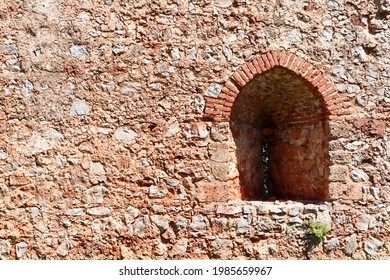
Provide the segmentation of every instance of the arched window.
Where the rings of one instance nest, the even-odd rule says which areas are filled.
[[[230,139],[226,152],[230,154],[230,166],[234,166],[237,172],[227,171],[226,181],[232,189],[233,196],[238,196],[243,199],[257,200],[270,198],[316,200],[324,200],[328,199],[329,155],[328,149],[329,135],[328,120],[339,111],[341,100],[337,91],[328,79],[312,65],[302,58],[292,53],[284,51],[272,51],[257,57],[244,65],[234,73],[222,89],[217,98],[210,98],[206,100],[205,116],[215,122],[224,122],[229,124],[230,130]],[[238,174],[238,176],[229,176],[229,174]]]

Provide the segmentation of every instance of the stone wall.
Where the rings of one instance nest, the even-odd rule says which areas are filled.
[[[122,1],[116,0],[18,0],[0,2],[1,61],[0,126],[0,258],[5,259],[283,259],[350,259],[382,259],[390,256],[390,129],[389,125],[390,11],[389,1],[338,0],[300,1],[277,0]],[[253,156],[259,162],[262,156],[255,143],[270,132],[283,133],[278,127],[292,120],[299,122],[303,118],[296,141],[306,140],[322,126],[324,134],[315,136],[324,158],[302,151],[297,158],[309,157],[311,170],[317,169],[322,176],[326,199],[304,200],[273,198],[267,201],[252,200],[261,185],[241,183],[262,180],[262,167],[242,164]],[[242,117],[270,107],[281,108],[277,124],[270,126],[263,114],[253,117]],[[322,241],[313,239],[308,229],[315,220],[331,228]],[[253,97],[249,102],[241,102],[252,90],[254,95],[264,91],[279,94],[279,98]],[[293,187],[299,191],[307,182],[285,180],[282,187],[287,190]],[[235,133],[245,129],[240,120],[251,127],[253,137],[237,138]],[[299,101],[291,104],[304,104],[308,99],[315,108],[291,106],[289,100]],[[256,82],[266,90],[250,89]],[[283,91],[288,93],[287,98],[280,100]],[[321,122],[307,124],[311,118]]]

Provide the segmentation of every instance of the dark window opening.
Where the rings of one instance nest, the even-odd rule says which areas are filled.
[[[263,199],[268,199],[271,195],[269,181],[269,159],[270,161],[269,154],[269,143],[266,141],[265,140],[262,144],[262,155],[263,171],[264,175],[263,176],[263,196],[262,194]]]

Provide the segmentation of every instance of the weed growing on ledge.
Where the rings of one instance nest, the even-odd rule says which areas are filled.
[[[324,237],[330,230],[327,224],[321,222],[317,222],[317,221],[312,220],[306,224],[309,232],[310,234],[311,235],[319,241],[322,241]]]

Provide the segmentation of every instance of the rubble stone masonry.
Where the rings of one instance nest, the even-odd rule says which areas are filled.
[[[0,86],[0,259],[390,259],[390,2],[386,0],[193,0],[139,0],[16,0],[0,2]],[[310,235],[309,227],[315,221],[331,229],[322,239]]]

